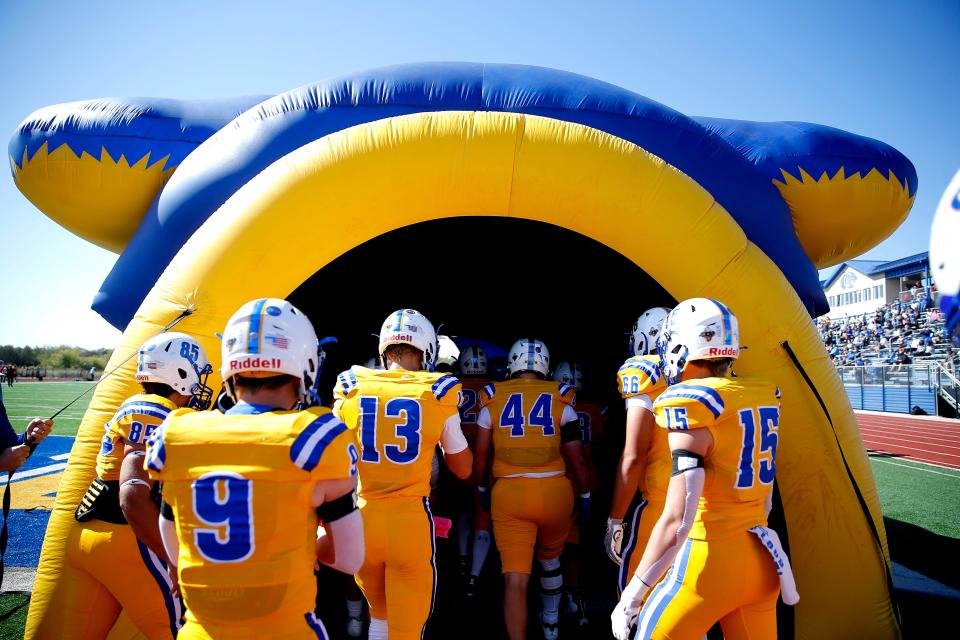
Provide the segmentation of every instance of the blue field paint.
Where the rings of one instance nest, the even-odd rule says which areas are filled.
[[[37,567],[43,540],[51,511],[35,507],[34,509],[11,509],[8,524],[10,536],[5,556],[5,565],[13,567]],[[18,490],[25,490],[25,485],[21,484],[33,481],[37,478],[54,474],[62,474],[67,458],[76,437],[51,435],[47,437],[14,475],[11,491],[15,504]]]

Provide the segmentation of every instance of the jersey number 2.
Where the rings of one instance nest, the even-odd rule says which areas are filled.
[[[244,561],[252,555],[254,549],[253,498],[253,483],[239,474],[221,471],[206,474],[197,479],[192,486],[194,512],[199,521],[212,527],[197,527],[194,531],[194,542],[201,555],[207,560],[217,563],[231,563]]]
[[[392,398],[384,405],[384,417],[389,418],[403,418],[403,422],[396,424],[394,437],[406,440],[403,448],[393,444],[389,444],[383,447],[383,453],[390,462],[397,464],[409,464],[419,458],[421,438],[421,406],[417,400],[410,398]],[[359,398],[361,438],[361,461],[371,463],[380,463],[381,455],[377,448],[377,423],[379,415],[379,396],[364,396]]]
[[[772,406],[757,407],[756,414],[752,408],[739,411],[738,415],[743,434],[743,440],[736,488],[741,489],[754,488],[756,478],[761,484],[769,485],[773,482],[776,468],[775,461],[778,443],[779,408]],[[760,426],[759,443],[757,443],[757,425],[758,421]],[[753,455],[756,450],[758,455]]]

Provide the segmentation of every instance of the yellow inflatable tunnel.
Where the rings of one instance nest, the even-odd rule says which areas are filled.
[[[721,299],[738,315],[745,350],[737,364],[738,373],[775,379],[783,392],[777,484],[793,566],[802,598],[795,610],[781,614],[781,635],[799,638],[898,637],[899,627],[891,597],[890,567],[881,514],[869,463],[847,397],[811,321],[812,298],[803,299],[795,275],[771,258],[776,249],[760,247],[709,188],[647,147],[570,118],[479,108],[422,110],[341,126],[281,155],[243,182],[196,227],[156,279],[129,322],[108,370],[189,307],[193,312],[176,327],[197,337],[218,366],[219,343],[216,336],[236,307],[256,296],[287,297],[310,315],[320,335],[354,336],[353,361],[372,356],[376,341],[362,342],[386,312],[397,306],[417,307],[455,332],[511,338],[533,330],[566,353],[598,353],[588,370],[612,387],[617,362],[624,358],[623,330],[648,305],[699,296]],[[72,612],[63,610],[72,577],[62,558],[76,507],[91,480],[103,426],[124,399],[136,392],[132,361],[98,386],[70,457],[47,532],[28,620],[26,638],[68,637]],[[874,186],[889,193],[888,227],[899,223],[912,201],[907,177],[891,175]],[[205,148],[203,144],[182,164],[182,171]],[[113,631],[117,638],[131,628],[124,622]],[[251,117],[269,120],[269,106]]]

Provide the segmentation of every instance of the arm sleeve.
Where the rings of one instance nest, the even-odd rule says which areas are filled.
[[[571,422],[575,422],[579,423],[579,417],[577,414],[575,409],[570,405],[565,405],[561,417],[561,426]]]
[[[477,419],[477,426],[481,428],[488,429],[492,429],[492,421],[490,413],[487,407],[483,407],[480,412]]]
[[[625,401],[625,408],[628,409],[635,407],[640,407],[649,411],[653,411],[653,403],[648,395],[643,394],[641,395],[628,397]]]
[[[445,421],[441,436],[441,446],[444,453],[450,455],[459,453],[466,449],[468,445],[465,437],[462,432],[459,413],[455,413]]]

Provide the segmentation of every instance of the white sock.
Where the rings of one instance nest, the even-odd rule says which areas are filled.
[[[490,545],[490,535],[488,531],[476,531],[473,544],[471,574],[473,576],[479,576],[488,553]]]
[[[464,558],[468,555],[468,551],[470,536],[472,529],[473,514],[469,511],[459,511],[457,522],[457,539],[460,558]]]
[[[362,616],[362,612],[363,600],[354,600],[346,599],[348,613],[349,617],[354,618],[358,618]]]
[[[387,621],[374,618],[371,617],[368,633],[368,640],[388,640],[388,630]]]
[[[555,558],[548,560],[539,560],[541,568],[540,580],[541,586],[542,616],[543,621],[547,623],[557,623],[559,605],[563,588],[563,581],[560,558]]]

